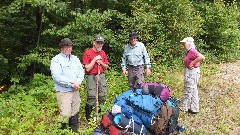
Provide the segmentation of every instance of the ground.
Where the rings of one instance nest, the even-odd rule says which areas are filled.
[[[206,135],[204,134],[211,135],[240,135],[240,104],[239,100],[240,94],[240,60],[234,63],[230,63],[220,64],[218,68],[218,72],[216,74],[209,76],[202,76],[200,86],[199,92],[200,100],[200,113],[196,115],[181,112],[179,122],[184,126],[186,130],[181,134],[193,134],[200,135],[198,134]],[[205,72],[210,72],[210,70],[208,71],[206,70]]]
[[[199,85],[200,108],[200,112],[197,114],[192,114],[180,112],[179,120],[179,124],[185,127],[185,131],[179,134],[186,135],[240,135],[240,99],[240,89],[239,91],[240,85],[240,61],[232,63],[214,64],[210,66],[205,63],[201,65],[201,77]],[[179,90],[173,92],[174,96],[181,97],[177,93],[182,94],[181,89],[182,88],[183,76],[182,72],[172,74],[168,74],[168,76],[173,79],[168,79],[175,82],[178,86],[182,87],[177,89]],[[84,129],[90,123],[87,123],[83,120],[81,120],[81,127]],[[174,80],[175,77],[178,80]]]

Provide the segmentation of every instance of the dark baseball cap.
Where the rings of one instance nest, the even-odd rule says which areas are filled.
[[[129,38],[137,38],[138,37],[137,33],[133,32],[129,34]]]
[[[95,36],[94,39],[94,41],[99,42],[104,42],[104,38],[103,37],[98,35],[99,36]]]

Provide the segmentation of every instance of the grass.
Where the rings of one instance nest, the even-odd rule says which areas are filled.
[[[202,71],[202,77],[199,85],[200,85],[199,95],[200,99],[200,113],[196,115],[192,115],[181,113],[179,120],[179,122],[185,126],[186,130],[183,134],[192,135],[192,134],[201,135],[236,135],[240,133],[239,108],[239,88],[240,86],[235,79],[238,78],[239,69],[236,65],[240,66],[239,62],[238,62],[231,65],[227,64],[220,65],[216,66],[210,68],[206,66],[203,66]],[[230,68],[235,66],[235,69]]]
[[[220,67],[226,65],[212,65],[202,64],[201,69],[201,78],[199,84],[200,109],[200,113],[196,115],[180,112],[179,123],[184,126],[186,130],[179,134],[188,135],[236,135],[240,132],[239,93],[239,89],[240,85],[235,83],[237,82],[233,80],[237,77],[232,77],[233,73],[226,68]],[[161,82],[168,85],[171,89],[171,95],[177,98],[182,99],[183,84],[183,69],[173,69],[162,72],[157,72],[153,70],[151,76],[146,78],[146,81]],[[125,77],[119,75],[113,82],[122,82],[120,83],[113,83],[112,80],[108,80],[108,90],[110,90],[108,98],[108,103],[112,103],[114,97],[120,94],[125,87],[127,81]],[[234,67],[240,66],[240,63],[234,63],[239,65]],[[115,76],[110,76],[111,78]],[[111,104],[108,106],[111,107]]]
[[[240,89],[240,60],[234,63],[230,63],[214,65],[205,63],[201,64],[201,78],[199,84],[200,112],[196,115],[180,112],[179,123],[184,126],[186,130],[179,134],[186,135],[238,135],[240,132],[240,104],[239,100],[240,94],[239,87]],[[57,108],[55,96],[55,92],[52,87],[52,79],[47,77],[46,84],[42,82],[44,76],[38,75],[35,81],[37,85],[33,85],[27,94],[21,91],[28,88],[19,86],[17,87],[12,87],[11,90],[7,91],[0,95],[0,99],[2,103],[1,118],[0,122],[1,126],[0,134],[38,134],[48,131],[52,134],[59,133],[55,121],[57,117],[56,114]],[[182,99],[183,85],[183,68],[179,67],[153,67],[151,76],[145,78],[146,82],[161,82],[169,86],[172,96],[181,100]],[[105,104],[100,105],[102,108],[103,112],[98,115],[101,120],[101,115],[112,107],[115,97],[127,90],[127,77],[122,75],[120,71],[106,71],[107,87],[108,90]],[[84,135],[90,135],[96,126],[96,123],[92,121],[88,122],[85,119],[85,113],[84,109],[86,100],[86,81],[84,81],[80,90],[81,103],[80,114],[80,124],[79,131]],[[21,120],[29,119],[25,123],[21,123],[21,121],[13,122],[15,116],[21,116]],[[32,123],[36,126],[32,132]],[[23,110],[19,109],[13,109],[16,108],[24,108]],[[9,128],[12,124],[12,127],[10,131]],[[39,110],[35,108],[39,106]],[[38,102],[39,99],[42,102]],[[43,108],[49,108],[47,109],[41,109]]]

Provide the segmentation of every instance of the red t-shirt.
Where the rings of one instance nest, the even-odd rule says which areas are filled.
[[[189,50],[186,55],[184,59],[184,61],[185,67],[189,67],[190,63],[196,59],[199,52],[194,48],[193,48]],[[198,63],[200,62],[196,63],[193,65],[193,67],[197,68],[195,67],[199,67],[200,63]]]
[[[103,63],[108,64],[109,64],[107,57],[104,51],[102,49],[100,52],[96,52],[92,49],[94,48],[89,48],[91,49],[86,50],[83,55],[83,65],[85,65],[91,63],[91,62],[94,58],[95,56],[100,55],[102,58]],[[98,74],[98,65],[99,64],[95,63],[92,69],[88,72],[86,70],[86,74]],[[104,68],[101,66],[99,66],[100,70],[100,73],[103,73],[104,72]]]

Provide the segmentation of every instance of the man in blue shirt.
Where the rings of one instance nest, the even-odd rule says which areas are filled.
[[[136,88],[137,84],[141,84],[144,80],[144,64],[146,64],[146,74],[148,77],[151,73],[150,66],[151,68],[150,58],[147,52],[146,48],[142,42],[138,42],[137,39],[138,35],[134,32],[133,32],[129,34],[129,44],[128,44],[125,46],[123,55],[122,60],[122,72],[125,75],[129,74],[128,75],[128,81],[129,89],[133,90]],[[127,65],[128,67],[128,72],[126,69]]]
[[[62,124],[61,129],[66,129],[67,124],[68,122],[71,129],[74,132],[78,132],[78,114],[80,107],[80,103],[79,88],[84,79],[84,70],[82,65],[80,61],[76,56],[71,54],[72,50],[73,43],[72,42],[69,38],[63,38],[59,44],[59,45],[61,49],[61,53],[52,58],[50,68],[53,80],[54,80],[54,88],[56,91],[56,96],[58,104],[58,106],[60,110],[60,116],[59,116],[61,124]]]

